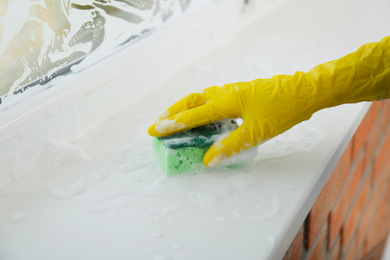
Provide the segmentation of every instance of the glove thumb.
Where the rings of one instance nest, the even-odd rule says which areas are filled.
[[[215,166],[227,160],[231,157],[236,155],[241,152],[257,145],[258,141],[254,141],[250,132],[246,128],[245,123],[233,131],[225,138],[217,141],[206,153],[204,157],[203,161],[206,166]]]

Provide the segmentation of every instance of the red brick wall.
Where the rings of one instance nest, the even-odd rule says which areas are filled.
[[[379,259],[383,251],[390,225],[390,100],[374,102],[347,147],[320,194],[286,254],[283,260],[303,259]]]

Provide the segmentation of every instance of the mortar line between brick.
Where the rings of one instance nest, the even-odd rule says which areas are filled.
[[[331,207],[330,212],[334,210],[336,206],[338,201],[340,200],[341,196],[346,188],[348,183],[351,179],[353,177],[354,171],[355,171],[359,161],[361,160],[364,155],[364,149],[362,149],[356,157],[355,161],[350,163],[349,171],[346,179],[345,180],[343,185],[337,197],[333,203]]]
[[[367,140],[371,139],[374,134],[375,131],[372,130],[376,128],[376,127],[380,127],[382,116],[385,112],[383,106],[382,104],[382,106],[378,108],[377,115],[376,115],[374,124],[373,124],[371,129],[366,138],[366,140]],[[382,137],[383,133],[383,131],[381,131],[381,135],[380,139]],[[384,130],[386,129],[381,129]]]
[[[328,255],[327,254],[327,259],[329,259],[329,254],[330,256],[333,252],[333,251],[337,245],[337,241],[339,243],[341,243],[341,236],[340,232],[339,232],[336,237],[334,242],[333,243],[330,247],[327,253]],[[340,246],[338,254],[338,257],[342,256],[341,255],[341,246]]]
[[[351,202],[350,206],[347,211],[345,217],[344,221],[343,219],[343,225],[345,222],[347,218],[348,220],[349,214],[350,216],[351,211],[357,202],[358,198],[364,187],[366,179],[368,179],[371,171],[371,167],[367,169],[366,169],[363,173],[358,187]],[[361,222],[360,221],[361,216],[359,216],[357,223]],[[371,190],[369,192],[371,195]]]
[[[324,222],[321,226],[315,238],[312,243],[312,246],[304,251],[302,259],[307,259],[308,255],[309,257],[311,253],[314,249],[317,243],[321,236],[323,229],[326,229],[327,227],[328,220],[329,218],[329,213],[328,216]],[[327,230],[323,243],[324,241],[324,248],[326,248],[326,246],[325,244],[327,240],[328,232]],[[309,221],[305,221],[305,223],[307,222]],[[307,248],[306,246],[305,244],[305,248]],[[308,227],[304,228],[305,229]]]
[[[370,168],[368,168],[363,174],[359,187],[354,197],[350,207],[347,212],[344,220],[343,221],[343,226],[350,215],[352,210],[357,202],[357,200],[365,184],[365,180],[369,178],[370,172]],[[369,202],[372,196],[373,192],[370,188],[369,195],[367,196],[367,200],[365,203],[362,211],[363,213],[358,216],[356,223],[356,227],[359,227],[363,218],[364,214],[364,213],[367,209],[369,205]],[[349,249],[354,241],[358,228],[355,228],[351,236],[351,238],[348,244],[345,248],[345,252],[349,252]],[[379,197],[381,198],[376,203],[375,209],[376,211],[379,207],[381,202],[385,194],[386,189],[384,189]],[[374,220],[373,218],[370,222],[370,225]]]
[[[376,162],[376,160],[380,154],[380,153],[385,145],[387,137],[387,129],[382,135],[380,138],[379,144],[377,148],[374,150],[372,158],[369,158],[369,162],[373,164],[377,163]],[[374,185],[375,183],[378,180],[374,180]],[[383,168],[383,166],[380,167]],[[390,131],[390,126],[389,129]],[[380,170],[382,170],[381,168]]]
[[[384,186],[384,188],[378,197],[379,199],[375,202],[374,211],[375,212],[377,212],[379,209],[382,202],[385,197],[387,190],[390,186],[389,184],[388,184]],[[369,205],[369,202],[372,196],[373,192],[372,192],[368,198],[368,200],[365,205],[363,211],[364,212],[368,209]],[[368,226],[372,226],[374,221],[375,221],[375,217],[369,220]],[[357,226],[361,226],[360,225],[363,218],[364,217],[360,217],[357,222]],[[363,237],[363,241],[365,240],[368,234],[365,234],[367,235]],[[364,216],[364,213],[361,215]],[[376,216],[376,215],[377,214],[373,215]]]

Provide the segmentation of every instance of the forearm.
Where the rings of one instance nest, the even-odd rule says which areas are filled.
[[[312,69],[307,74],[318,89],[316,98],[323,101],[323,107],[329,107],[347,103],[353,103],[363,101],[372,101],[390,98],[390,37],[386,37],[379,42],[366,44],[362,46],[355,52],[336,60],[319,65]]]

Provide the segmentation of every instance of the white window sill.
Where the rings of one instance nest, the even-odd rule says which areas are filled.
[[[289,1],[265,14],[263,10],[242,10],[241,0],[212,3],[206,13],[198,11],[138,44],[115,54],[111,57],[66,79],[59,81],[56,86],[34,96],[20,104],[3,106],[0,121],[0,209],[0,258],[9,259],[264,259],[279,259],[283,256],[353,134],[369,107],[368,103],[341,106],[317,112],[301,129],[316,129],[313,139],[304,136],[295,139],[294,130],[290,131],[291,149],[280,158],[263,149],[252,166],[223,173],[210,172],[194,175],[189,174],[174,178],[163,177],[158,171],[151,152],[151,140],[145,132],[149,124],[158,112],[185,94],[211,85],[271,76],[277,73],[290,74],[297,70],[305,71],[318,64],[336,58],[353,51],[366,42],[379,41],[388,31],[389,17],[367,9],[364,5],[373,6],[373,2],[360,4],[336,1]],[[300,143],[303,139],[314,145],[304,152]],[[273,149],[283,149],[283,138],[280,143],[274,143]],[[356,9],[344,17],[351,4]],[[260,159],[263,153],[270,155],[268,159]],[[199,27],[198,22],[203,19],[205,23]],[[351,24],[360,30],[351,30]],[[178,41],[177,35],[185,35]]]

